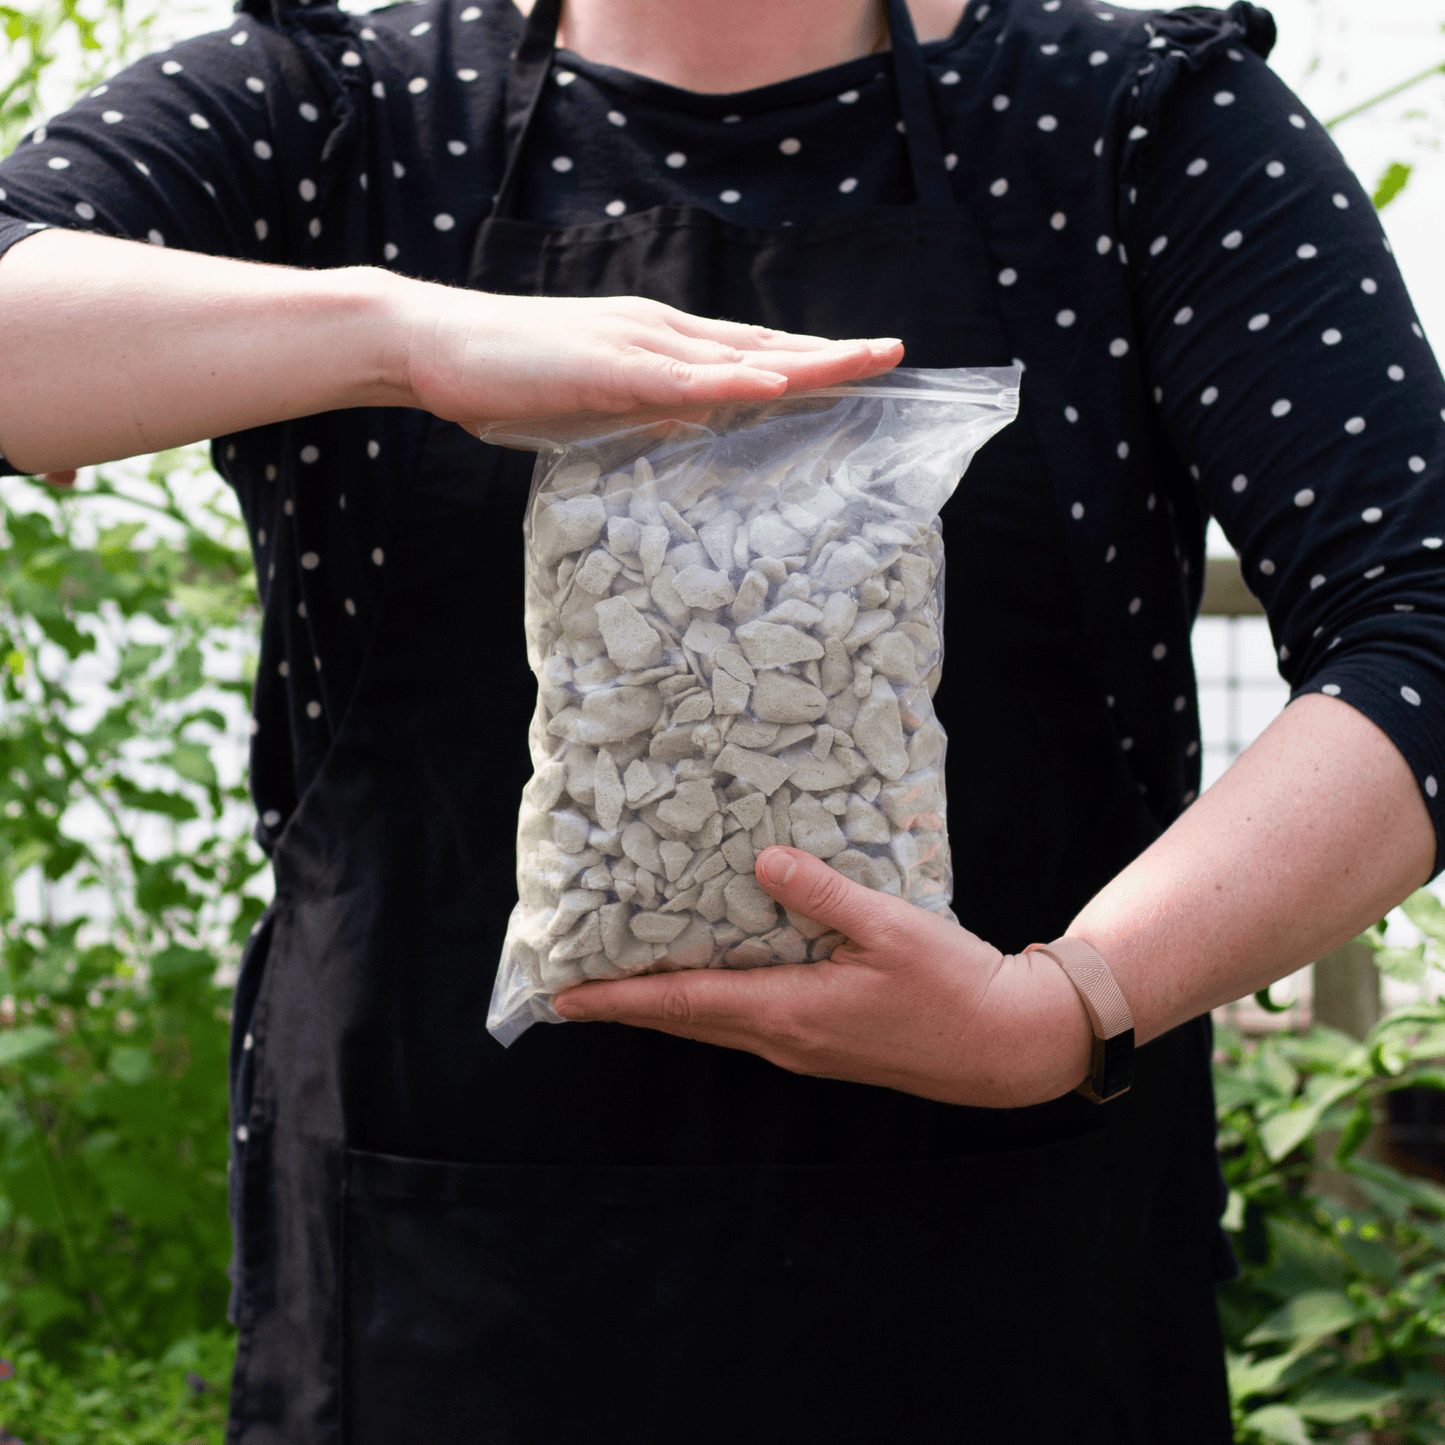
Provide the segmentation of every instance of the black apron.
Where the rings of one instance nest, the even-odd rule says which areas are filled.
[[[383,611],[350,710],[275,851],[276,900],[248,950],[237,992],[232,1070],[237,1357],[230,1441],[387,1445],[702,1445],[1018,1439],[1223,1445],[1231,1436],[1213,1298],[1218,1204],[1205,1020],[1141,1049],[1133,1092],[1102,1109],[1073,1096],[1017,1112],[956,1108],[878,1088],[793,1076],[753,1056],[614,1025],[536,1026],[505,1052],[483,1026],[515,883],[514,832],[535,691],[523,650],[521,520],[532,462],[433,421],[389,530]],[[1156,833],[1091,674],[1063,542],[1029,418],[1027,377],[1022,418],[987,445],[945,513],[948,572],[945,675],[935,703],[949,734],[948,789],[960,920],[1006,951],[1051,936]],[[551,65],[560,0],[538,0],[508,79],[506,180],[476,242],[469,285],[519,294],[651,296],[694,312],[833,336],[901,335],[912,366],[1001,365],[1011,360],[979,231],[951,195],[919,49],[903,2],[890,0],[894,65],[918,203],[778,229],[741,228],[694,207],[665,208],[562,230],[526,223],[520,156]]]

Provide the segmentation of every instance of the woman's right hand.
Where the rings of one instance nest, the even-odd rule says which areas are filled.
[[[701,318],[657,302],[631,297],[584,299],[519,297],[401,282],[394,297],[404,351],[391,356],[415,405],[474,430],[492,421],[552,415],[581,410],[621,414],[647,407],[735,400],[767,400],[789,389],[811,388],[878,374],[898,364],[904,349],[896,339],[834,341]]]

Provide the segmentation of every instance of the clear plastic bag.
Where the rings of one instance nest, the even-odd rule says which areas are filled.
[[[778,907],[753,877],[755,853],[776,841],[811,851],[854,880],[947,915],[952,882],[945,822],[944,735],[931,706],[942,665],[943,551],[939,513],[978,448],[1017,414],[1020,371],[1014,369],[898,370],[872,381],[671,415],[579,416],[490,428],[483,439],[539,450],[525,522],[527,648],[540,691],[529,738],[535,772],[524,792],[517,839],[519,902],[510,920],[487,1027],[505,1045],[536,1021],[560,1021],[548,1000],[578,982],[670,969],[799,963],[826,957],[840,937]]]

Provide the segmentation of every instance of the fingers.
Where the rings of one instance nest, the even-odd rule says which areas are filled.
[[[893,364],[882,365],[866,343],[847,343],[814,352],[751,352],[736,360],[709,362],[680,359],[631,345],[620,354],[616,385],[612,388],[622,399],[645,405],[664,405],[679,401],[702,404],[711,401],[768,399],[789,390],[805,390],[875,374]]]
[[[783,394],[789,387],[788,377],[778,372],[760,369],[740,362],[707,364],[692,363],[630,348],[622,359],[618,385],[611,389],[633,404],[666,405],[681,401],[696,404],[719,401],[744,400],[766,400]]]
[[[854,882],[813,855],[794,848],[775,846],[764,849],[756,860],[755,872],[760,885],[777,901],[790,910],[824,925],[865,946],[894,931],[899,923],[905,921],[899,911],[912,912],[911,906]]]
[[[50,485],[62,488],[69,488],[73,486],[77,478],[77,471],[73,470],[50,472],[43,474],[45,482]]]
[[[850,381],[891,369],[902,356],[902,343],[895,343],[882,350],[875,350],[874,343],[866,342],[840,343],[833,347],[809,351],[765,350],[745,353],[743,359],[746,364],[767,368],[787,376],[790,390],[805,390]]]
[[[746,352],[767,351],[801,352],[826,350],[838,346],[866,345],[875,356],[895,354],[900,360],[903,353],[902,342],[896,338],[855,339],[832,339],[701,317],[666,307],[665,322],[676,332],[696,339],[714,341]],[[887,365],[898,364],[895,359]]]
[[[824,986],[818,964],[738,971],[701,969],[585,984],[559,994],[551,1003],[560,1015],[570,1021],[609,1021],[650,1028],[701,1041],[767,1053],[780,1052],[789,1047],[793,1032],[787,1020],[807,1013],[793,1006],[798,991]]]

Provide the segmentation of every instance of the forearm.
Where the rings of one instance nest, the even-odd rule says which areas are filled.
[[[1436,848],[1434,833],[1416,782],[1395,746],[1374,724],[1344,702],[1312,694],[1295,702],[1166,833],[1088,903],[1068,931],[1092,944],[1110,964],[1132,1009],[1140,1043],[1217,1005],[1248,995],[1325,954],[1377,920],[1430,877]]]
[[[890,339],[837,341],[700,318],[636,297],[567,299],[500,295],[409,279],[369,266],[311,271],[255,264],[61,231],[43,231],[15,246],[0,259],[0,450],[15,466],[50,473],[334,409],[369,406],[416,406],[473,430],[498,419],[774,398],[790,386],[806,389],[878,374],[901,360],[902,344]]]
[[[396,279],[369,268],[311,271],[255,264],[57,230],[41,232],[11,248],[0,261],[0,334],[4,339],[0,393],[0,450],[16,467],[47,472],[152,451],[263,424],[348,406],[406,404],[388,348],[390,295]]]

